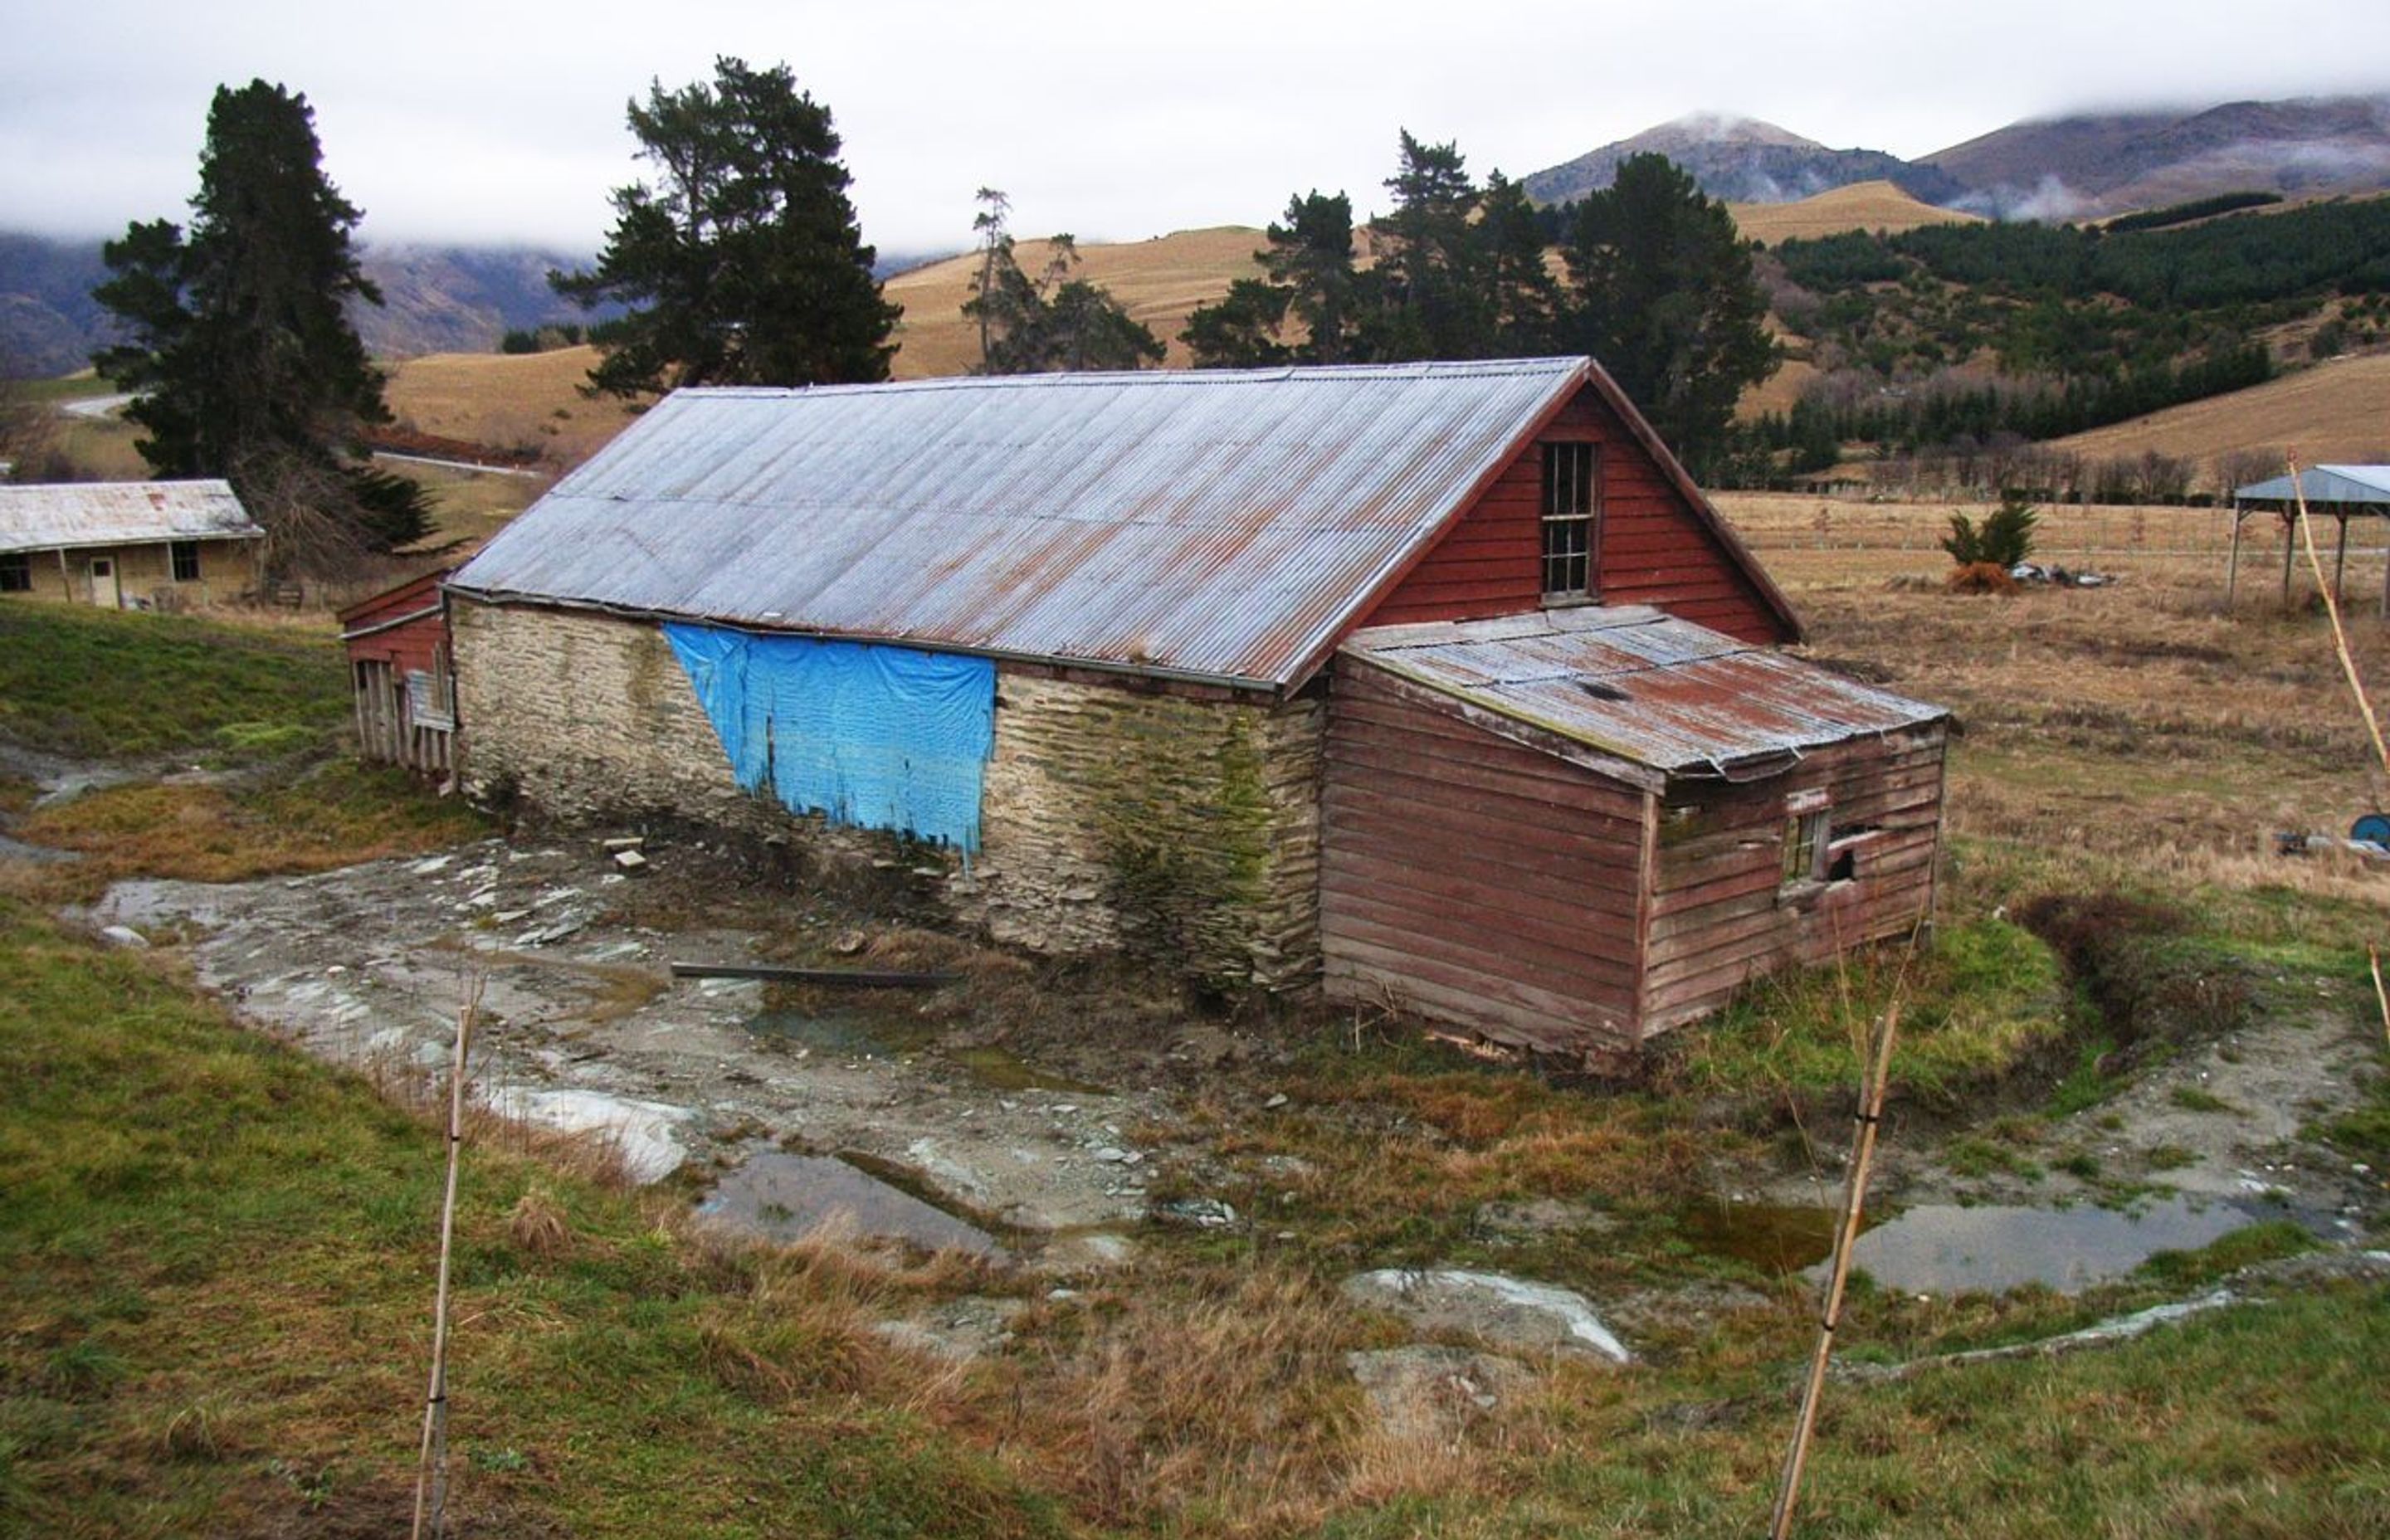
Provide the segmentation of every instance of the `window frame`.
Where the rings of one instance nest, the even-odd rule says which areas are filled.
[[[1824,885],[1833,838],[1831,802],[1823,790],[1814,789],[1792,793],[1785,799],[1780,869],[1780,891],[1788,894],[1811,892]]]
[[[201,581],[200,543],[195,540],[169,542],[169,558],[171,580],[176,583],[192,583]]]
[[[1601,459],[1599,443],[1589,440],[1552,440],[1540,443],[1539,547],[1539,593],[1545,606],[1562,606],[1599,603],[1601,509]],[[1556,536],[1576,535],[1574,540],[1556,549]],[[1573,576],[1581,580],[1573,586],[1569,581]]]
[[[0,552],[0,593],[31,593],[32,586],[31,579],[32,553],[28,551]]]

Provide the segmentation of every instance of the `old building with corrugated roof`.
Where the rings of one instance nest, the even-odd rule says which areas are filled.
[[[258,587],[263,534],[224,480],[0,485],[0,597],[49,598],[120,610],[230,599]]]
[[[1497,1041],[1574,1055],[1618,1051],[1714,1007],[1753,974],[1916,928],[1931,916],[1946,714],[1778,652],[1800,635],[1792,607],[1598,365],[1575,358],[1310,369],[946,379],[882,386],[676,392],[510,525],[447,583],[464,783],[572,819],[690,816],[765,834],[842,825],[911,837],[957,913],[1002,940],[1047,950],[1131,947],[1220,986],[1324,986],[1337,996],[1395,999]]]

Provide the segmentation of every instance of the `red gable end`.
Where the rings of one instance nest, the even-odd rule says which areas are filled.
[[[1556,443],[1592,443],[1599,451],[1594,598],[1610,605],[1645,604],[1746,641],[1770,645],[1797,639],[1798,629],[1783,601],[1677,468],[1647,447],[1648,429],[1630,420],[1590,382],[1525,440],[1513,458],[1463,509],[1398,584],[1358,623],[1362,626],[1478,620],[1537,610],[1542,605],[1543,446]]]

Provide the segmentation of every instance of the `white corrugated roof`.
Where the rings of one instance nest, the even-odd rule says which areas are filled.
[[[0,549],[8,551],[121,545],[169,541],[262,539],[265,532],[251,519],[227,482],[219,479],[168,481],[0,485]]]
[[[1328,368],[1044,376],[803,390],[699,390],[675,392],[500,533],[450,584],[470,593],[1276,686],[1292,683],[1544,417],[1596,376],[1589,359],[1564,358]]]
[[[2296,488],[2288,475],[2236,488],[2234,496],[2240,500],[2294,502],[2302,493],[2309,505],[2352,503],[2379,505],[2390,502],[2390,465],[2318,465],[2299,472]]]
[[[1766,647],[1746,643],[1645,606],[1592,606],[1484,621],[1378,627],[1354,633],[1338,650],[1454,700],[1666,775],[1735,775],[1741,770],[1788,767],[1803,751],[1938,721],[1948,712],[1871,687]]]

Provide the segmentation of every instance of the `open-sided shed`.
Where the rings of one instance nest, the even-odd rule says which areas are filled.
[[[2283,542],[2281,583],[2283,599],[2288,600],[2296,542],[2294,524],[2302,501],[2312,518],[2331,518],[2336,524],[2332,580],[2334,598],[2339,597],[2345,566],[2350,520],[2367,518],[2390,519],[2390,465],[2323,465],[2234,489],[2232,545],[2228,568],[2227,603],[2236,597],[2243,520],[2254,513],[2272,513],[2281,520]],[[2385,566],[2381,613],[2390,619],[2390,566]]]

